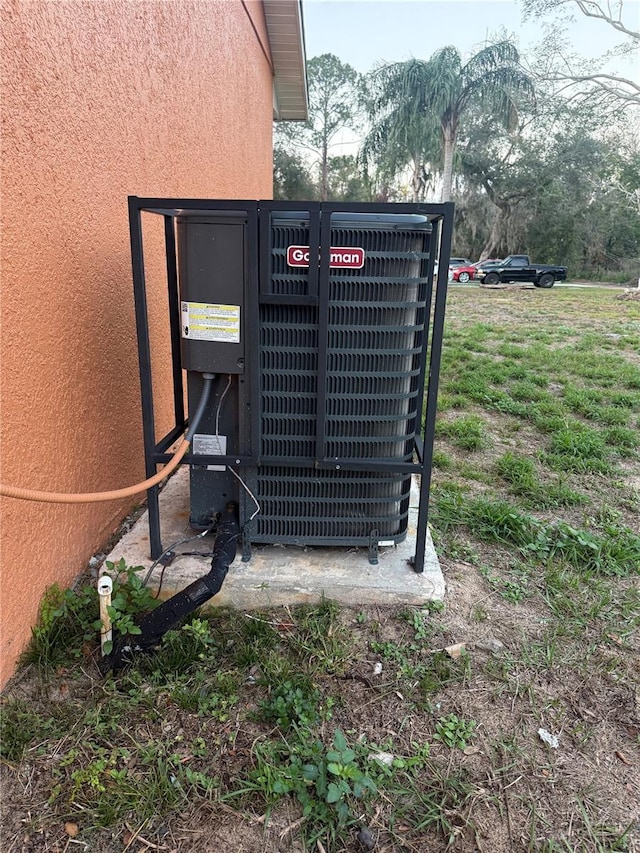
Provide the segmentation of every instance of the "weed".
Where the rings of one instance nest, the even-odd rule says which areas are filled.
[[[400,618],[407,622],[414,629],[414,638],[421,643],[428,643],[434,634],[436,629],[433,624],[427,621],[426,614],[419,610],[415,609],[406,609],[400,614]]]
[[[390,640],[384,641],[370,641],[371,650],[396,666],[399,678],[405,680],[409,689],[416,689],[420,702],[425,695],[435,693],[449,684],[463,682],[468,679],[470,672],[470,657],[465,654],[453,661],[444,651],[432,652],[425,656],[423,651],[426,634],[416,642],[407,642],[400,644]]]
[[[475,623],[482,623],[487,620],[489,615],[487,609],[484,605],[480,604],[474,604],[471,611],[471,621]]]
[[[553,483],[542,483],[538,478],[534,462],[530,458],[519,456],[511,452],[507,452],[496,461],[496,471],[510,486],[510,492],[524,499],[528,505],[541,509],[559,506],[571,506],[586,502],[585,496],[569,488],[563,482]]]
[[[188,678],[176,678],[174,682],[169,684],[169,699],[184,710],[191,711],[220,722],[226,722],[229,718],[229,711],[238,703],[238,678],[236,673],[219,672],[211,673],[201,669],[196,671],[194,675]]]
[[[545,562],[554,560],[563,561],[584,571],[592,570],[606,574],[626,575],[636,571],[640,563],[640,536],[618,523],[607,524],[600,535],[584,529],[577,529],[564,522],[552,524],[541,521],[531,515],[523,514],[507,502],[478,498],[466,501],[459,492],[446,491],[437,495],[432,516],[433,523],[445,530],[454,525],[466,525],[475,535],[484,540],[516,546],[526,558],[534,558]]]
[[[473,565],[477,564],[480,558],[477,547],[461,534],[456,531],[451,535],[446,537],[446,539],[438,540],[440,546],[439,551],[444,555],[452,559],[467,562]]]
[[[321,741],[295,737],[289,741],[258,741],[254,747],[255,769],[251,771],[248,778],[240,782],[240,786],[222,797],[223,800],[248,795],[260,795],[268,807],[284,796],[293,796],[301,806],[305,824],[305,834],[311,846],[321,838],[332,843],[340,836],[343,829],[355,822],[354,805],[359,800],[364,800],[376,792],[376,785],[366,770],[363,747],[358,750],[350,748],[341,730],[335,730],[331,749],[326,749]]]
[[[514,400],[528,402],[535,402],[549,399],[547,392],[538,386],[538,384],[527,377],[528,378],[513,384],[511,388],[511,395]]]
[[[465,396],[460,394],[441,393],[438,398],[438,412],[444,412],[453,409],[464,409],[467,404],[467,400]]]
[[[335,673],[343,670],[350,655],[350,631],[339,621],[337,603],[324,599],[316,606],[300,606],[293,611],[295,622],[295,629],[285,634],[283,640],[285,645],[299,654],[311,669],[323,668],[327,672]]]
[[[439,651],[431,654],[426,662],[422,665],[417,673],[418,679],[417,684],[419,691],[422,696],[434,694],[450,684],[464,682],[468,680],[471,670],[471,660],[468,654],[463,653],[458,660],[453,661],[445,651]]]
[[[443,470],[450,470],[453,465],[453,460],[451,456],[443,451],[436,449],[433,453],[432,463],[434,467]]]
[[[233,643],[234,654],[237,665],[241,667],[249,667],[267,657],[271,651],[276,649],[280,642],[279,634],[271,619],[263,614],[257,613],[250,617],[244,617]]]
[[[47,589],[41,602],[38,621],[32,630],[31,642],[19,660],[22,665],[33,664],[45,672],[68,664],[81,657],[83,644],[90,643],[97,649],[98,636],[99,608],[97,590],[90,586],[83,586],[77,591],[69,590],[63,591],[56,584]]]
[[[602,434],[604,442],[612,447],[620,456],[627,457],[636,456],[639,446],[638,430],[631,429],[623,426],[613,426],[604,430]]]
[[[37,624],[32,630],[31,642],[21,658],[21,665],[33,664],[43,671],[50,671],[61,666],[70,665],[89,651],[97,649],[100,627],[98,593],[93,585],[85,584],[77,590],[69,589],[63,591],[56,585],[51,586],[45,593],[42,600]],[[115,564],[107,561],[106,567],[115,573],[112,600],[109,612],[114,628],[122,633],[139,633],[140,629],[132,621],[136,614],[152,609],[156,602],[137,574],[138,568],[128,568],[122,560]]]
[[[510,359],[521,359],[525,356],[525,351],[522,347],[507,343],[504,343],[497,348],[498,354]]]
[[[145,586],[138,573],[141,567],[133,568],[127,567],[123,557],[117,564],[107,560],[105,564],[109,572],[115,574],[113,592],[110,604],[107,608],[113,630],[122,635],[138,635],[142,632],[140,628],[134,621],[134,617],[138,614],[147,612],[153,609],[157,603],[149,588]],[[103,646],[104,653],[109,654],[112,649],[112,641],[107,641]]]
[[[327,710],[323,713],[322,697],[318,689],[313,686],[309,678],[299,678],[295,684],[289,681],[279,684],[259,706],[258,718],[267,722],[275,722],[282,732],[294,726],[299,728],[310,729],[317,725],[323,717],[327,720],[331,715],[329,700]]]
[[[521,564],[507,573],[509,576],[505,577],[495,574],[488,566],[481,566],[479,570],[481,574],[487,581],[492,589],[498,593],[503,599],[514,604],[520,603],[527,598],[531,597],[532,593],[529,585],[530,579],[530,574],[526,567]]]
[[[472,805],[475,788],[465,777],[463,772],[444,768],[434,761],[428,761],[417,777],[401,774],[394,786],[393,795],[396,806],[396,819],[399,825],[409,825],[417,835],[415,839],[419,844],[418,849],[425,849],[425,833],[434,833],[442,839],[447,848],[459,841],[469,822],[469,815]],[[397,840],[405,847],[405,834]]]
[[[552,838],[545,840],[542,847],[535,847],[543,853],[628,853],[631,834],[633,830],[633,825],[621,829],[613,826],[600,824],[591,817],[589,805],[583,797],[577,801],[577,812],[572,813],[571,824],[574,829],[570,839],[562,836],[557,839]]]
[[[476,729],[477,723],[472,720],[466,720],[457,716],[456,714],[451,713],[437,721],[434,738],[447,746],[464,750],[469,744],[472,739]]]

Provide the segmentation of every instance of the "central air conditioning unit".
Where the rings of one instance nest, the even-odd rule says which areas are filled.
[[[190,411],[194,411],[202,394],[203,376],[214,376],[213,392],[185,460],[190,466],[190,524],[197,529],[207,528],[213,515],[231,502],[238,506],[244,560],[250,559],[253,543],[365,547],[374,563],[379,545],[399,543],[407,534],[412,474],[422,475],[414,569],[423,570],[433,436],[453,205],[345,205],[302,202],[129,199],[147,471],[171,457],[165,452],[187,424],[182,405],[184,369]],[[163,216],[173,364],[175,428],[157,442],[153,420],[153,395],[141,218],[145,211]],[[157,487],[148,492],[152,558],[161,554]],[[442,275],[434,288],[434,261],[439,254]]]

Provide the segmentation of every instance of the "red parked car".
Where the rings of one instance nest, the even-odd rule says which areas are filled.
[[[470,263],[449,268],[449,280],[462,283],[466,283],[473,279],[477,278],[477,270],[482,269],[486,265],[496,263],[496,259],[487,259],[472,264]]]

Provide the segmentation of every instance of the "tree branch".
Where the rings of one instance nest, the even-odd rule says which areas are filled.
[[[630,29],[621,21],[622,7],[622,1],[618,5],[618,16],[614,17],[609,4],[607,2],[607,12],[602,6],[602,4],[593,0],[573,0],[583,14],[588,17],[604,21],[618,31],[640,42],[640,33]]]
[[[541,78],[543,79],[555,82],[567,81],[566,89],[575,84],[586,83],[590,83],[607,93],[632,103],[640,104],[640,85],[630,80],[612,75],[601,73],[590,75],[560,74]],[[622,88],[624,86],[628,86],[629,90]]]

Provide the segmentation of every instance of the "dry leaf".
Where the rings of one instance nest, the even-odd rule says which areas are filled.
[[[623,641],[620,636],[617,635],[612,633],[608,633],[607,637],[618,645],[622,646],[623,645],[624,645]]]
[[[458,659],[466,647],[464,642],[461,642],[445,647],[444,651],[453,659]]]
[[[69,837],[74,838],[79,834],[79,828],[77,824],[73,822],[65,822],[64,827],[65,831]]]
[[[615,751],[615,754],[618,759],[624,764],[628,766],[633,766],[633,763],[620,751]]]
[[[476,746],[468,746],[463,749],[463,753],[466,755],[474,755],[480,752],[480,748]]]

